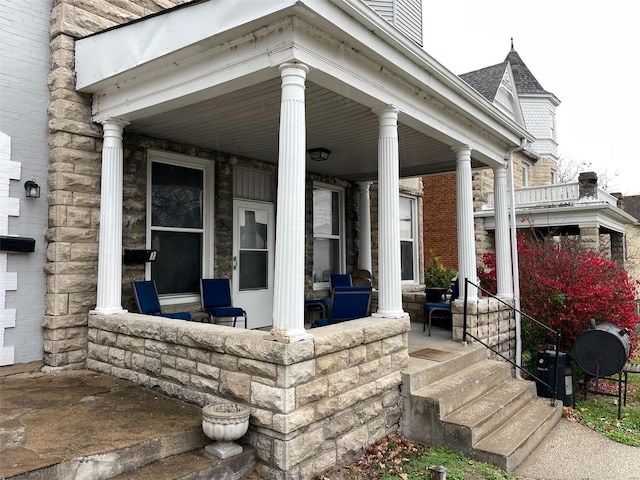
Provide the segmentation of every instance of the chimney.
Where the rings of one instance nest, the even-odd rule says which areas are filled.
[[[579,174],[578,180],[579,184],[579,198],[597,198],[597,190],[598,178],[596,172],[584,172]]]
[[[624,198],[622,193],[618,192],[612,192],[611,195],[616,198],[617,198],[617,207],[618,207],[624,210],[623,206],[624,204],[623,202]]]

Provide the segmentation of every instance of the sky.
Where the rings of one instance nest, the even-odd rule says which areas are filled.
[[[635,0],[611,0],[607,2],[589,2],[574,0],[538,0],[531,2],[515,0],[422,0],[424,50],[457,75],[503,62],[510,50],[512,36],[515,50],[545,90],[554,94],[561,102],[556,111],[558,151],[565,165],[581,165],[580,171],[595,171],[601,179],[600,186],[609,192],[620,192],[626,195],[640,195],[640,86],[638,82],[640,70],[640,3]]]

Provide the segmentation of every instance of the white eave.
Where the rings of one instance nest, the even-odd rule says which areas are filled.
[[[623,210],[606,202],[598,201],[570,201],[563,204],[516,207],[516,228],[535,228],[558,227],[574,225],[597,224],[602,228],[621,233],[625,232],[626,225],[634,225],[639,223],[634,217]],[[495,222],[494,209],[490,208],[474,212],[474,216],[478,218],[485,218],[485,230],[495,230]]]
[[[135,121],[160,116],[248,87],[277,80],[279,63],[290,61],[305,62],[312,68],[307,79],[331,93],[357,102],[368,109],[387,104],[396,105],[400,110],[400,121],[415,131],[429,136],[436,142],[449,146],[470,145],[474,150],[474,158],[488,165],[503,164],[506,150],[520,145],[522,139],[535,140],[529,133],[398,31],[360,0],[245,0],[239,10],[236,2],[204,0],[101,32],[76,41],[77,90],[94,94],[94,122],[116,117],[130,122],[135,132]],[[416,166],[406,168],[406,175],[431,173]],[[441,147],[432,153],[447,159]],[[152,134],[146,124],[144,134]]]

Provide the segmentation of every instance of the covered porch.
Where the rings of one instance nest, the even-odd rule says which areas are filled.
[[[343,2],[271,2],[268,6],[239,12],[217,2],[200,2],[90,36],[76,42],[77,89],[93,96],[93,121],[103,125],[102,177],[97,301],[93,314],[123,313],[122,289],[128,290],[121,269],[124,224],[123,201],[126,206],[133,188],[150,202],[150,170],[133,184],[127,183],[125,149],[146,151],[146,163],[170,161],[168,152],[153,153],[143,147],[149,138],[187,147],[203,158],[208,151],[212,173],[205,171],[202,192],[202,277],[231,276],[237,294],[242,290],[238,282],[239,256],[220,241],[220,222],[239,222],[231,208],[221,212],[215,201],[225,196],[220,179],[227,174],[232,175],[231,198],[261,201],[277,208],[274,223],[269,225],[275,244],[265,275],[270,290],[267,310],[272,311],[272,333],[292,341],[310,337],[303,325],[303,298],[318,286],[310,277],[308,216],[304,208],[309,199],[309,181],[314,178],[335,179],[358,187],[358,230],[353,230],[353,244],[358,249],[349,266],[343,257],[341,268],[366,268],[377,271],[378,305],[373,317],[400,318],[406,315],[402,303],[401,263],[399,253],[399,179],[456,170],[460,277],[476,278],[471,181],[471,168],[490,166],[498,170],[497,191],[506,190],[506,157],[529,135],[412,43],[360,1]],[[242,189],[240,174],[249,164],[277,174],[275,194]],[[377,184],[378,207],[375,258],[371,248],[371,212],[368,195],[371,182]],[[497,241],[502,247],[501,294],[510,295],[508,235]],[[305,152],[316,145],[332,150],[327,162],[313,162]],[[166,304],[197,302],[197,297],[178,294],[166,296]],[[143,233],[146,248],[154,248],[153,225]],[[176,34],[185,23],[191,25],[189,38]],[[135,147],[125,144],[122,137],[139,139]],[[506,195],[497,198],[506,215]],[[144,275],[152,277],[152,267],[146,265]],[[501,218],[501,230],[507,231],[506,217]]]

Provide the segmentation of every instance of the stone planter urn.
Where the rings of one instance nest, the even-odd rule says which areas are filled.
[[[222,402],[204,406],[202,410],[203,417],[202,422],[203,431],[207,437],[211,438],[215,442],[204,447],[206,452],[221,459],[225,459],[242,453],[243,447],[233,442],[240,438],[247,432],[249,423],[250,411],[249,407],[236,403]]]

